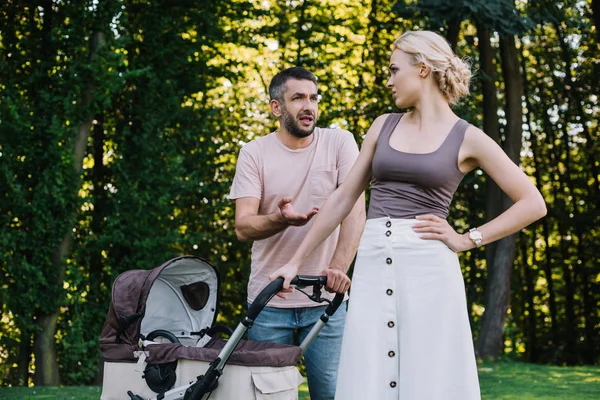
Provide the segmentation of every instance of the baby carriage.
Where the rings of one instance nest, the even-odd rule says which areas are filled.
[[[130,270],[119,275],[113,285],[111,302],[100,340],[104,363],[104,376],[101,400],[142,400],[146,399],[161,400],[229,400],[298,399],[298,386],[304,381],[296,367],[303,353],[344,299],[344,294],[337,294],[331,302],[321,298],[321,291],[327,282],[324,276],[298,276],[291,282],[299,288],[313,286],[313,293],[308,297],[317,302],[328,302],[329,306],[300,346],[294,346],[241,340],[244,334],[265,306],[282,287],[283,278],[272,281],[256,298],[245,317],[234,330],[215,324],[220,280],[216,269],[202,258],[184,256],[170,260],[153,270]],[[221,333],[231,334],[228,340],[219,339]]]

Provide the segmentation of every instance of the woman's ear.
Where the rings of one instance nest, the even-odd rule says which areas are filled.
[[[420,70],[419,74],[421,78],[426,78],[429,74],[431,70],[431,68],[427,65],[424,63],[420,63]]]

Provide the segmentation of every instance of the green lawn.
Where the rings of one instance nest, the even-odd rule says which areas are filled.
[[[0,388],[0,399],[7,400],[47,399],[74,400],[98,400],[100,397],[101,389],[98,387],[78,387],[72,386],[70,387],[36,387],[26,388],[22,387],[6,388]]]
[[[555,367],[515,362],[498,362],[496,363],[485,363],[479,366],[479,372],[482,400],[600,400],[600,367]],[[300,387],[300,400],[310,400],[308,390],[305,384]]]
[[[600,400],[600,367],[554,367],[512,362],[497,362],[480,365],[479,372],[483,400]],[[97,400],[100,395],[100,387],[24,388],[0,388],[0,399],[13,400],[41,399],[80,400]],[[309,400],[306,385],[301,385],[299,400]]]
[[[530,399],[551,400],[575,400],[600,399],[600,367],[557,367],[511,362],[500,362],[491,364],[484,364],[479,367],[479,372],[482,395],[482,399],[497,400],[526,400]]]

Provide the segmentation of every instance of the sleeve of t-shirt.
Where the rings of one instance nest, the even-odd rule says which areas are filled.
[[[253,197],[259,199],[262,197],[262,188],[258,164],[253,156],[252,152],[245,146],[240,151],[237,162],[236,171],[228,199],[233,200],[246,197]]]
[[[348,131],[342,130],[341,135],[340,145],[338,149],[338,157],[337,161],[338,175],[338,185],[341,185],[346,178],[351,169],[358,157],[359,151],[357,144],[352,134]]]

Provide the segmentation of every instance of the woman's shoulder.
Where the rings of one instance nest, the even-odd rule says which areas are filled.
[[[385,113],[380,115],[375,119],[374,123],[380,121],[381,125],[382,124],[389,118],[392,118],[399,119],[405,115],[405,113]]]
[[[479,159],[486,156],[500,148],[497,142],[493,139],[481,129],[471,124],[470,123],[465,132],[465,137],[464,135],[462,150],[465,155],[470,158]]]
[[[467,120],[468,125],[465,131],[464,143],[475,146],[485,145],[486,142],[492,140],[486,133],[475,125],[471,124]]]
[[[370,128],[367,134],[368,135],[371,133],[378,135],[386,121],[391,117],[398,117],[402,115],[403,114],[395,113],[387,113],[379,116],[375,119]]]
[[[388,118],[394,114],[390,113],[386,113],[379,116],[374,120],[366,134],[363,142],[363,146],[371,144],[373,147],[377,141],[380,134],[385,123]]]

